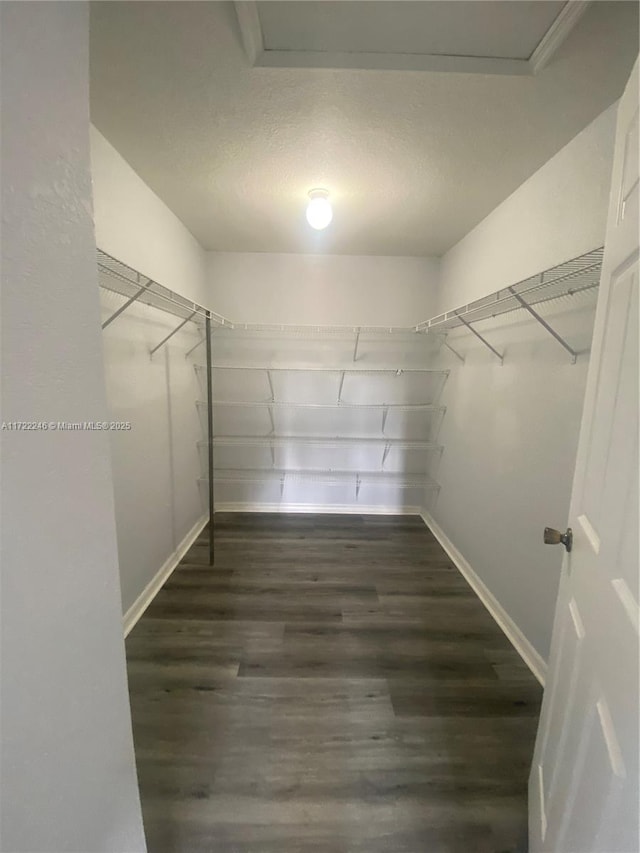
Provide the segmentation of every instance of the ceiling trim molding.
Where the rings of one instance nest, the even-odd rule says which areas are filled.
[[[568,1],[555,20],[527,62],[531,67],[531,73],[536,74],[545,67],[575,26],[590,4],[591,0],[568,0]]]
[[[265,49],[261,24],[256,0],[234,0],[243,45],[251,66],[267,68],[340,69],[464,73],[472,74],[534,75],[544,68],[567,37],[589,4],[591,0],[569,0],[559,14],[529,59],[518,59],[454,55],[354,52],[275,50]]]
[[[258,66],[263,64],[259,61],[265,52],[263,40],[262,29],[259,17],[257,3],[253,0],[236,0],[235,7],[241,34],[243,45],[251,66]]]
[[[254,63],[255,67],[351,70],[439,72],[478,74],[531,75],[529,60],[506,59],[483,57],[413,54],[354,52],[285,51],[263,50]]]

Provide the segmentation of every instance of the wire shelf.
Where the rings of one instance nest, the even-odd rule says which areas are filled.
[[[393,448],[409,450],[441,451],[443,446],[428,440],[416,440],[394,439],[382,437],[343,437],[301,436],[297,435],[291,436],[276,435],[272,436],[225,436],[214,436],[214,445],[218,447],[240,447],[244,446],[261,447],[287,447],[291,445],[336,448],[355,445],[360,446],[383,446],[388,445]],[[198,441],[198,447],[203,449],[208,446],[208,441]]]
[[[397,411],[433,411],[444,412],[446,407],[433,404],[421,403],[387,403],[383,402],[371,403],[348,403],[344,402],[328,403],[323,403],[272,401],[241,401],[215,400],[213,403],[214,407],[263,408],[275,408],[328,409],[354,409],[375,410],[379,411],[387,409]],[[195,404],[202,409],[207,407],[206,401],[198,400]]]
[[[237,332],[260,333],[279,333],[297,335],[353,335],[358,334],[415,336],[416,328],[412,326],[363,326],[299,324],[264,324],[236,323],[233,328]]]
[[[564,296],[570,296],[598,287],[604,248],[599,248],[452,311],[447,312],[410,327],[394,326],[366,326],[267,324],[235,324],[225,317],[185,298],[145,276],[102,250],[97,249],[97,263],[100,274],[99,283],[102,288],[118,294],[126,299],[134,300],[172,314],[181,319],[202,324],[208,313],[218,330],[226,330],[238,333],[274,333],[298,336],[331,335],[380,335],[385,337],[393,335],[425,340],[416,333],[425,332],[445,333],[451,329],[523,308],[518,296],[532,306]],[[268,369],[276,370],[315,369],[310,367],[300,368],[275,366]],[[228,369],[254,369],[243,365],[227,365]],[[370,368],[360,371],[369,373],[386,371]],[[402,372],[419,371],[419,368],[402,368]],[[361,372],[356,368],[350,367],[349,372]]]
[[[309,469],[302,470],[294,469],[223,469],[215,468],[215,484],[224,482],[241,483],[252,483],[278,481],[284,486],[289,482],[310,482],[327,485],[351,485],[355,487],[375,485],[392,485],[398,488],[420,488],[440,489],[439,484],[428,476],[393,472],[380,472]],[[208,478],[200,477],[198,483],[208,484]]]
[[[343,374],[385,375],[398,376],[405,374],[439,374],[445,376],[449,376],[450,370],[444,369],[413,367],[389,368],[361,368],[350,366],[341,367],[337,366],[276,365],[252,364],[218,364],[211,365],[213,370],[231,370],[289,372],[317,372]],[[195,370],[206,372],[206,365],[195,364]]]
[[[97,264],[99,272],[99,284],[103,289],[117,294],[127,299],[131,299],[171,314],[183,320],[190,320],[202,326],[208,313],[213,323],[224,327],[233,328],[233,324],[226,318],[186,298],[141,274],[98,248],[97,253]]]
[[[444,331],[463,326],[469,323],[492,318],[524,308],[518,296],[532,307],[548,301],[594,289],[599,286],[604,248],[599,248],[538,274],[454,310],[449,311],[418,324],[415,328],[417,332],[435,330]]]

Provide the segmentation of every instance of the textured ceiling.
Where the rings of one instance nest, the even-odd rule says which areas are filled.
[[[234,5],[226,2],[99,2],[91,4],[91,119],[145,181],[183,221],[205,248],[224,251],[315,252],[385,255],[441,255],[614,100],[619,97],[638,50],[638,8],[635,2],[593,2],[551,61],[536,77],[452,73],[251,68],[243,50]],[[318,185],[329,189],[335,207],[334,221],[326,232],[312,232],[303,219],[307,190]],[[501,4],[486,3],[487,13],[498,14]],[[393,3],[400,19],[404,3]]]

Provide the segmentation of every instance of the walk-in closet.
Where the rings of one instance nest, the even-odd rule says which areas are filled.
[[[639,853],[638,528],[638,54],[639,0],[200,0],[55,0],[27,3],[1,1],[2,223],[2,730],[0,774],[1,853]]]

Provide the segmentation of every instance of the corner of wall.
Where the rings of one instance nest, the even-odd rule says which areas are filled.
[[[603,245],[609,197],[617,102],[604,111],[559,151],[443,256],[442,261],[438,308],[439,313],[454,309]]]
[[[95,126],[91,125],[90,136],[96,242],[99,248],[144,275],[186,297],[208,307],[207,268],[207,253],[183,223],[143,180],[117,150]]]

